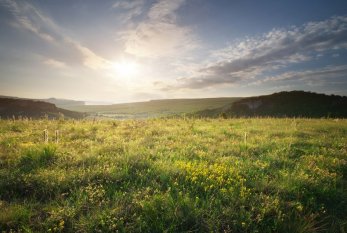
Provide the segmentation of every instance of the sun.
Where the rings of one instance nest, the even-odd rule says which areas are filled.
[[[136,62],[127,60],[123,60],[121,61],[115,62],[113,66],[118,76],[125,77],[129,77],[136,76],[139,72],[139,66]]]

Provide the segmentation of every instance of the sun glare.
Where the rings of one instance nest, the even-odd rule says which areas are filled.
[[[114,63],[114,68],[117,74],[118,75],[124,77],[128,77],[137,75],[139,72],[139,65],[136,63],[132,61],[122,61]]]

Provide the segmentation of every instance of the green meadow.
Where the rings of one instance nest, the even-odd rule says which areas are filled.
[[[230,119],[178,119],[159,119],[112,121],[74,120],[48,120],[20,121],[0,120],[0,232],[255,232],[332,232],[347,232],[347,120],[331,119],[250,118]],[[44,141],[43,132],[48,129],[48,142]],[[58,141],[55,136],[56,129],[58,134]]]
[[[216,109],[217,108],[229,108],[231,104],[241,99],[237,97],[223,97],[219,98],[212,98],[190,99],[170,99],[152,100],[143,102],[125,103],[109,105],[80,105],[62,106],[63,108],[68,110],[86,113],[90,114],[90,118],[97,116],[98,118],[115,119],[141,119],[186,114],[192,114],[199,111]]]

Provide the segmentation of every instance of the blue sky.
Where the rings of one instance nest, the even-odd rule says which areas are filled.
[[[50,97],[109,102],[125,102],[167,98],[195,98],[227,96],[253,96],[287,90],[304,90],[332,94],[347,95],[347,1],[294,0],[290,1],[204,0],[121,0],[93,1],[89,0],[69,1],[38,0],[34,1],[0,0],[0,95],[6,95],[33,98],[46,98]]]

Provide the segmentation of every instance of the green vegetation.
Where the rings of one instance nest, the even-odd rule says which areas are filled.
[[[196,232],[347,232],[347,188],[346,184],[347,168],[347,120],[319,119],[255,119],[185,119],[181,118],[115,121],[74,121],[70,120],[0,121],[0,232],[117,232]],[[49,143],[43,143],[43,129],[49,129]],[[59,143],[54,143],[54,130],[60,131]]]
[[[291,91],[289,92],[281,92],[263,96],[243,98],[237,101],[235,101],[231,104],[222,108],[204,109],[193,114],[194,116],[211,117],[219,117],[223,115],[226,117],[301,117],[318,118],[322,117],[343,118],[347,118],[347,97],[343,96],[319,94],[310,92],[298,91]]]
[[[51,119],[56,118],[54,119],[69,118],[80,119],[85,117],[85,114],[79,112],[75,112],[71,111],[65,109],[57,108],[54,104],[41,101],[32,100],[28,99],[10,98],[0,98],[0,119],[12,119],[16,118],[17,119],[30,118],[34,119],[47,118]]]
[[[120,119],[124,119],[131,118],[131,119],[138,118],[145,119],[143,118],[174,115],[188,113],[192,113],[197,111],[201,111],[207,109],[212,109],[226,106],[230,106],[233,102],[239,100],[240,98],[229,97],[227,98],[213,98],[191,99],[175,99],[153,100],[145,102],[125,103],[121,104],[107,105],[91,105],[69,106],[65,106],[65,108],[72,111],[85,112],[92,114],[96,114],[100,117]]]

